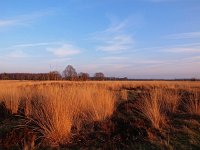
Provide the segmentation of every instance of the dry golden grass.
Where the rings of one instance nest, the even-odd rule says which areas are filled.
[[[111,90],[93,85],[87,85],[82,86],[73,82],[70,86],[67,84],[58,84],[56,83],[52,85],[50,84],[34,84],[26,86],[25,87],[23,82],[21,86],[17,85],[13,85],[12,88],[6,88],[10,85],[5,85],[0,91],[0,99],[5,102],[6,106],[14,113],[19,112],[19,109],[28,117],[29,121],[34,122],[34,130],[39,132],[42,136],[49,144],[54,145],[61,143],[64,143],[69,140],[70,132],[72,126],[76,127],[78,131],[85,124],[95,121],[103,120],[110,116],[113,113],[115,104],[116,98],[114,94]]]
[[[154,127],[158,129],[159,129],[164,125],[166,124],[166,112],[162,109],[164,108],[164,104],[161,98],[162,94],[162,91],[158,89],[153,89],[149,94],[144,96],[142,101],[138,103],[138,107],[145,116],[145,117],[149,119]]]
[[[189,90],[191,91],[191,95],[190,93],[189,98],[187,102],[186,103],[186,107],[187,111],[191,114],[198,115],[200,115],[200,91],[198,90]]]
[[[163,88],[154,88],[156,89],[152,89],[148,95],[143,96],[143,101],[138,103],[138,106],[141,111],[151,122],[154,127],[158,129],[162,128],[165,124],[166,126],[166,122],[168,119],[168,114],[176,112],[180,102],[180,96],[177,90],[178,89],[172,89],[174,90]]]
[[[142,97],[144,98],[139,104],[139,108],[146,117],[151,121],[153,126],[158,129],[162,128],[166,123],[168,113],[175,113],[181,101],[178,89],[195,89],[200,87],[200,82],[186,82],[158,81],[116,81],[91,81],[85,82],[53,81],[47,81],[41,82],[35,81],[0,81],[0,103],[2,100],[13,113],[19,112],[19,107],[30,122],[34,123],[34,130],[41,133],[41,137],[50,145],[56,145],[60,143],[65,143],[70,139],[71,133],[71,128],[74,127],[77,129],[77,133],[85,125],[94,121],[101,121],[112,115],[112,114],[115,109],[115,105],[118,99],[127,100],[128,98],[128,94],[127,89],[137,88],[148,89],[152,92]],[[197,93],[190,96],[189,103],[187,107],[188,112],[200,115],[200,111],[199,95]]]
[[[160,100],[163,104],[162,105],[163,109],[162,107],[163,111],[165,111],[167,113],[175,113],[177,111],[177,107],[179,106],[181,99],[181,97],[179,93],[178,94],[178,89],[172,89],[174,90],[170,89],[171,90],[167,89],[161,89],[159,93],[159,96],[158,96]]]

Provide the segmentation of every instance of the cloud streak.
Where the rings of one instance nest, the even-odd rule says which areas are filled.
[[[52,53],[54,56],[59,57],[65,57],[78,54],[80,53],[80,49],[76,47],[71,44],[68,44],[66,43],[58,47],[52,48],[48,48],[47,51]]]
[[[143,0],[143,1],[156,3],[167,2],[175,2],[180,0]]]
[[[47,16],[53,13],[51,12],[53,11],[36,11],[38,12],[34,12],[29,14],[18,16],[13,17],[5,19],[0,19],[0,28],[10,27],[17,26],[25,26],[29,25],[33,22],[37,20],[42,17]]]
[[[190,54],[195,53],[199,53],[200,51],[200,43],[190,43],[188,44],[182,44],[172,45],[166,46],[152,47],[142,48],[136,49],[136,51],[141,52],[141,51],[146,52],[150,51],[159,52],[177,53],[187,54],[192,53]]]
[[[173,48],[165,49],[165,51],[175,53],[199,53],[200,51],[200,47],[177,47]]]
[[[126,34],[122,35],[111,35],[107,37],[105,37],[105,38],[102,45],[97,47],[97,50],[109,52],[119,52],[129,50],[133,47],[134,40],[133,39],[130,35],[125,35]]]
[[[18,47],[22,48],[29,47],[35,47],[42,46],[46,46],[51,45],[56,43],[40,42],[42,43],[34,43],[20,44],[14,45],[13,48],[18,48]]]
[[[94,33],[93,40],[94,40],[98,43],[97,44],[96,50],[100,51],[109,52],[123,52],[132,49],[135,41],[134,40],[131,34],[127,33],[127,28],[130,24],[128,23],[131,21],[127,21],[130,19],[125,19],[125,20],[118,23],[116,23],[110,26],[106,29],[105,30]]]
[[[10,26],[16,24],[16,20],[0,20],[0,27],[5,27]]]
[[[183,33],[173,34],[167,36],[168,39],[177,39],[175,40],[184,39],[191,39],[200,38],[200,32],[198,31],[194,32],[187,32]]]
[[[27,55],[24,51],[20,50],[15,50],[11,52],[8,54],[8,57],[13,58],[24,58],[28,57],[28,53]]]

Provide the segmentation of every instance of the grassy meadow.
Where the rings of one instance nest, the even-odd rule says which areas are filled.
[[[200,82],[184,81],[81,81],[4,81],[0,81],[0,149],[99,149],[200,149]]]

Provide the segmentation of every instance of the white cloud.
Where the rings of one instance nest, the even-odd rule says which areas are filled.
[[[171,48],[165,49],[165,51],[175,53],[195,53],[200,52],[200,47],[173,47],[175,48]]]
[[[40,18],[48,15],[52,14],[52,11],[36,11],[38,12],[34,12],[29,14],[18,16],[13,17],[5,19],[0,19],[0,28],[15,26],[25,26],[29,25],[34,21],[35,21]]]
[[[113,36],[111,35],[110,37],[106,37],[105,40],[104,42],[103,40],[103,44],[97,47],[97,50],[105,51],[110,52],[117,52],[121,51],[130,50],[133,46],[134,41],[132,37],[129,35],[119,35]]]
[[[142,1],[151,2],[157,3],[164,2],[175,2],[180,0],[144,0]]]
[[[8,57],[15,58],[24,58],[29,56],[23,51],[21,50],[15,50],[11,52],[8,54]]]
[[[189,59],[196,61],[200,61],[200,56],[194,56]]]
[[[44,46],[51,45],[55,43],[49,43],[45,42],[41,43],[43,42],[39,43],[33,43],[21,44],[13,45],[12,47],[16,48],[17,47],[23,48],[26,47],[31,47]]]
[[[134,40],[131,34],[129,33],[128,32],[128,27],[131,26],[130,19],[124,19],[126,20],[116,23],[115,23],[110,26],[106,29],[102,31],[97,32],[93,34],[93,41],[94,39],[97,43],[97,45],[96,49],[101,51],[110,52],[120,52],[132,49],[134,44]]]
[[[16,23],[16,20],[0,20],[0,27],[5,27],[10,26]]]
[[[151,51],[153,50],[155,52],[163,52],[178,53],[184,54],[187,53],[187,54],[192,53],[199,53],[200,51],[200,43],[190,43],[188,44],[169,45],[167,46],[154,47],[140,48],[136,50],[139,51]]]
[[[56,63],[64,63],[71,60],[71,58],[57,58],[53,59],[47,62]]]
[[[111,61],[117,61],[124,60],[128,60],[128,57],[112,56],[109,56],[101,58],[102,60]]]
[[[196,32],[191,32],[181,33],[168,35],[167,38],[172,39],[178,39],[176,40],[183,39],[189,39],[200,38],[200,32],[198,31]]]
[[[55,48],[49,48],[46,50],[52,53],[52,54],[58,57],[63,57],[79,54],[80,52],[80,50],[74,46],[70,44],[64,44],[60,46]]]
[[[109,21],[110,19],[111,24],[108,28],[103,31],[103,32],[107,33],[105,32],[118,32],[122,31],[133,24],[133,19],[130,17],[127,18],[122,21],[119,21],[117,17],[112,15],[108,15]]]

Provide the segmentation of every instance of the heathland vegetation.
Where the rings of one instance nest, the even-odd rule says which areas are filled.
[[[200,148],[200,82],[178,81],[84,81],[86,82],[78,81],[19,81],[0,81],[0,149],[95,149],[196,149]]]

